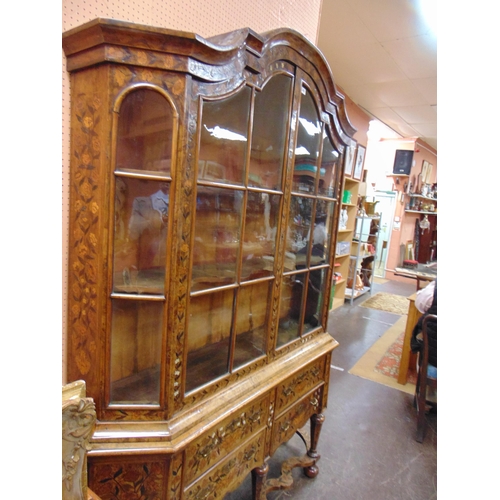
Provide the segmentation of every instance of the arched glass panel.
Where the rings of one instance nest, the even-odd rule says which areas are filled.
[[[116,168],[159,172],[170,174],[172,153],[172,136],[173,112],[171,106],[163,95],[154,90],[146,88],[140,88],[128,94],[120,106],[119,115],[116,154]]]
[[[323,133],[323,143],[321,165],[318,193],[320,195],[332,198],[337,198],[338,196],[340,169],[339,162],[340,156],[338,151],[325,130]]]
[[[256,91],[250,163],[248,186],[263,187],[281,191],[282,171],[289,127],[290,102],[292,79],[288,76],[280,74],[271,78],[260,92]]]
[[[138,88],[125,96],[118,111],[115,177],[113,260],[113,281],[111,315],[110,404],[160,404],[160,369],[165,300],[165,278],[168,259],[168,223],[170,215],[170,181],[174,116],[171,104],[160,92],[147,88]]]
[[[214,101],[204,101],[202,111],[201,137],[198,167],[198,180],[225,182],[235,184],[244,184],[245,164],[248,136],[248,123],[250,110],[251,88],[246,86],[237,93],[225,99]]]
[[[293,190],[299,192],[312,194],[316,193],[316,182],[318,171],[318,161],[321,139],[322,141],[322,124],[320,120],[318,111],[311,93],[305,88],[303,88],[299,117],[297,142],[295,152],[295,163],[293,181]]]

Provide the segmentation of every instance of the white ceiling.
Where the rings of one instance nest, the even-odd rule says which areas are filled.
[[[352,100],[370,115],[380,120],[403,137],[418,137],[437,150],[437,41],[430,26],[426,22],[419,8],[420,4],[431,3],[435,7],[436,1],[412,0],[323,0],[318,40],[317,44],[330,65],[336,85]]]

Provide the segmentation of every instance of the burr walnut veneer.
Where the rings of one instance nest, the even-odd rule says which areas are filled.
[[[255,499],[264,499],[268,490],[289,486],[289,481],[266,478],[268,458],[310,420],[311,437],[306,454],[293,462],[313,478],[317,473],[317,446],[328,394],[331,353],[338,343],[326,332],[344,152],[354,133],[324,58],[310,42],[292,30],[280,29],[260,35],[247,28],[206,40],[193,34],[105,19],[97,19],[63,34],[63,45],[71,78],[71,140],[68,380],[85,380],[88,395],[95,401],[97,420],[88,455],[88,485],[101,499],[221,499],[252,471]]]

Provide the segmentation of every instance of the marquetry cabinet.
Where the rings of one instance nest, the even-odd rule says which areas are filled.
[[[97,420],[88,455],[88,486],[103,499],[218,499],[237,487],[251,471],[255,498],[264,499],[269,486],[266,464],[277,448],[310,420],[311,436],[308,451],[296,461],[311,478],[317,474],[318,440],[328,396],[331,351],[337,346],[334,324],[327,328],[345,147],[353,144],[353,129],[346,116],[343,96],[337,92],[329,69],[320,52],[299,33],[284,28],[260,35],[246,29],[207,39],[193,34],[99,18],[63,34],[63,45],[71,78],[71,149],[67,379],[86,381],[87,395],[95,400]]]

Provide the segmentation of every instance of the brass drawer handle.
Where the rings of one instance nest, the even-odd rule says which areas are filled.
[[[285,426],[281,425],[280,428],[281,431],[284,432],[288,431],[289,427],[290,429],[290,424],[288,421]]]

